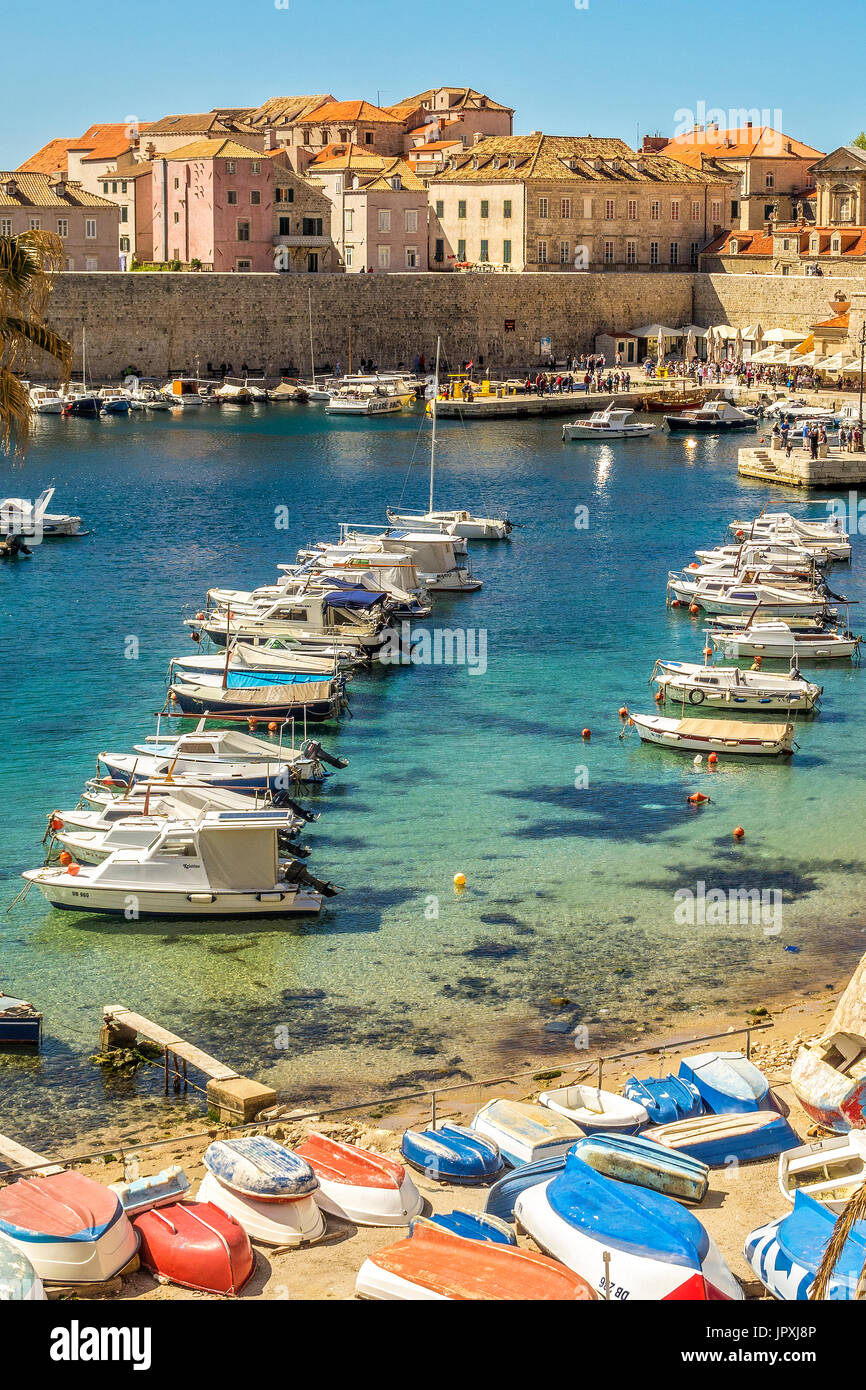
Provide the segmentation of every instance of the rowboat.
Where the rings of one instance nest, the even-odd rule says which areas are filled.
[[[475,1184],[488,1181],[503,1170],[503,1158],[496,1143],[475,1133],[465,1127],[446,1122],[438,1128],[421,1131],[405,1130],[401,1143],[401,1152],[409,1164],[433,1180],[441,1182]]]
[[[806,1113],[814,1120],[838,1133],[866,1128],[866,1037],[854,1032],[829,1030],[817,1043],[801,1047],[791,1068],[791,1084]]]
[[[325,1222],[315,1199],[319,1181],[307,1162],[268,1136],[251,1135],[212,1143],[206,1150],[202,1160],[207,1172],[199,1188],[197,1201],[210,1202],[237,1220],[252,1239],[273,1246],[296,1246],[319,1239],[325,1232]]]
[[[239,1222],[211,1202],[177,1202],[147,1210],[135,1218],[133,1224],[140,1238],[139,1253],[142,1264],[161,1280],[197,1290],[230,1296],[238,1294],[250,1277],[255,1267],[255,1258],[248,1235]]]
[[[562,428],[562,437],[564,441],[603,439],[643,438],[654,432],[654,425],[638,420],[631,409],[615,409],[612,404],[604,410],[593,412],[588,419],[564,424]]]
[[[784,1117],[774,1111],[762,1110],[719,1115],[709,1114],[646,1129],[643,1137],[696,1158],[710,1167],[723,1167],[733,1160],[742,1163],[775,1156],[798,1145],[799,1138]]]
[[[560,1154],[554,1157],[550,1157],[506,1171],[490,1188],[486,1196],[484,1209],[487,1214],[506,1221],[514,1221],[514,1206],[519,1195],[530,1187],[546,1181],[562,1172],[565,1168],[566,1154]]]
[[[190,1188],[190,1182],[180,1165],[171,1165],[165,1169],[151,1176],[110,1184],[110,1190],[116,1193],[126,1214],[133,1217],[153,1208],[176,1203],[184,1199]]]
[[[597,1172],[622,1182],[633,1183],[678,1199],[697,1203],[704,1199],[709,1185],[709,1170],[707,1165],[685,1153],[666,1151],[662,1145],[638,1135],[597,1133],[578,1140],[571,1150]]]
[[[731,720],[692,718],[679,719],[631,713],[630,719],[638,730],[641,741],[691,754],[707,752],[725,753],[729,755],[773,757],[792,754],[794,747],[794,725],[790,723],[750,723]]]
[[[355,1291],[358,1297],[380,1300],[592,1301],[596,1296],[585,1280],[543,1255],[494,1242],[463,1238],[430,1222],[418,1223],[410,1237],[365,1259],[358,1274]]]
[[[634,1075],[625,1082],[624,1095],[645,1107],[650,1121],[655,1124],[664,1124],[702,1114],[703,1102],[699,1093],[694,1086],[669,1072],[666,1077],[637,1079]]]
[[[701,1096],[706,1110],[718,1114],[752,1111],[768,1108],[772,1105],[768,1083],[762,1072],[740,1051],[717,1051],[685,1057],[680,1061],[679,1076],[697,1089]]]
[[[837,1218],[828,1208],[800,1190],[795,1197],[793,1211],[752,1231],[745,1241],[744,1257],[765,1286],[777,1299],[785,1301],[807,1301],[825,1250],[833,1236]],[[825,1297],[832,1301],[854,1300],[866,1257],[866,1221],[855,1223],[843,1248]]]
[[[819,1140],[788,1151],[780,1156],[778,1179],[781,1192],[788,1202],[793,1202],[797,1191],[803,1191],[833,1212],[840,1213],[848,1202],[866,1181],[866,1131],[856,1130],[843,1136]]]
[[[423,1209],[423,1199],[403,1165],[374,1152],[336,1141],[313,1131],[293,1152],[308,1163],[319,1182],[314,1198],[322,1210],[357,1225],[374,1226],[405,1225]]]
[[[541,1093],[538,1097],[538,1103],[566,1117],[588,1134],[598,1131],[614,1131],[631,1135],[648,1122],[647,1112],[641,1104],[622,1096],[587,1085],[573,1085]]]
[[[66,1283],[94,1283],[110,1279],[128,1264],[137,1250],[138,1237],[124,1212],[117,1193],[74,1170],[69,1170],[17,1181],[0,1190],[0,1233],[26,1256],[40,1279]]]
[[[4,1236],[0,1234],[0,1301],[42,1301],[46,1298],[41,1279],[37,1276],[27,1256],[15,1245]]]
[[[733,627],[717,626],[708,628],[706,634],[715,649],[727,659],[755,656],[776,660],[816,660],[849,659],[855,656],[860,646],[860,638],[837,626],[799,630],[795,624],[777,620],[766,620]]]
[[[584,1132],[565,1116],[539,1104],[495,1098],[483,1106],[472,1119],[472,1127],[475,1132],[486,1136],[496,1143],[504,1159],[514,1167],[535,1162],[540,1158],[565,1153]]]
[[[485,1212],[473,1212],[460,1209],[455,1209],[447,1213],[434,1213],[429,1217],[420,1217],[410,1225],[410,1235],[419,1223],[431,1223],[458,1236],[468,1239],[484,1241],[505,1245],[516,1246],[516,1237],[508,1222]]]
[[[312,679],[308,676],[273,672],[230,671],[223,673],[197,673],[188,677],[175,677],[167,693],[168,712],[194,716],[226,714],[306,722],[332,721],[338,719],[347,705],[342,683],[331,678]]]
[[[41,1040],[43,1016],[30,1002],[0,993],[0,1044],[21,1044],[38,1046]]]
[[[645,1188],[618,1183],[598,1173],[572,1151],[561,1175],[523,1191],[515,1203],[515,1219],[540,1248],[583,1276],[605,1299],[702,1300],[741,1300],[742,1292],[710,1236],[694,1215],[671,1198]]]
[[[793,710],[807,712],[813,711],[823,691],[822,687],[803,679],[760,671],[744,671],[738,668],[716,667],[677,661],[657,661],[651,677],[658,686],[661,697],[659,703],[664,704],[669,699],[694,708],[742,710]]]

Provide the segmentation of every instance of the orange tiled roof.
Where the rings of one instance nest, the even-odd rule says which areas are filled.
[[[731,254],[769,256],[773,254],[773,236],[761,231],[744,231],[742,232],[726,232],[717,237],[704,248],[702,255]],[[738,249],[736,254],[729,249],[732,242],[736,242]]]
[[[814,328],[829,328],[848,329],[850,325],[850,316],[847,312],[835,316],[823,321],[820,321],[813,325]]]
[[[117,204],[84,190],[80,182],[75,181],[64,184],[62,192],[53,184],[48,173],[16,172],[0,172],[0,185],[8,186],[10,182],[14,190],[8,193],[0,192],[0,207],[66,208],[76,206],[117,210]]]
[[[40,174],[51,174],[58,171],[68,172],[68,152],[70,148],[75,148],[78,142],[73,139],[56,138],[50,141],[28,159],[18,166],[17,172]]]
[[[133,141],[131,135],[129,122],[93,125],[86,131],[79,141],[73,143],[69,149],[78,151],[87,150],[82,162],[97,162],[116,158],[131,148]]]
[[[725,159],[759,157],[818,160],[823,157],[823,153],[768,126],[746,127],[726,130],[711,128],[695,130],[674,136],[659,152],[699,168],[702,156]]]
[[[359,101],[327,102],[307,113],[296,122],[300,125],[307,124],[325,125],[343,121],[351,124],[362,120],[381,123],[401,124],[400,119],[387,110],[373,105],[364,100]]]

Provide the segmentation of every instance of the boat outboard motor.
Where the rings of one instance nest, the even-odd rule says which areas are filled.
[[[301,754],[311,760],[321,762],[338,769],[343,769],[348,766],[348,760],[325,752],[319,742],[314,740],[306,740],[301,746]]]
[[[321,880],[310,874],[303,864],[295,860],[284,866],[282,873],[282,877],[285,882],[299,886],[306,886],[311,887],[326,897],[333,897],[340,891],[331,883]]]
[[[279,791],[273,795],[273,804],[281,809],[287,807],[305,822],[309,823],[318,820],[320,813],[305,809],[285,791]]]
[[[278,831],[278,844],[281,850],[285,851],[287,855],[305,859],[312,853],[310,846],[293,841],[289,833],[284,831]]]

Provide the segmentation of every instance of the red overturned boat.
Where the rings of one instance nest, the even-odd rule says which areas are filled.
[[[162,1279],[191,1289],[225,1295],[237,1295],[250,1278],[256,1263],[247,1233],[235,1219],[210,1202],[181,1202],[147,1210],[133,1220],[140,1239],[139,1253],[142,1265]]]

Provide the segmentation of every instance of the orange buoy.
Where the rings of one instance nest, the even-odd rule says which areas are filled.
[[[744,532],[741,530],[737,530],[735,534],[737,539],[744,539]]]
[[[619,714],[620,718],[627,718],[629,712],[627,706],[621,706],[619,710]]]
[[[65,866],[70,864],[72,861],[72,857],[70,853],[64,850],[59,854],[59,862]]]
[[[688,803],[696,805],[707,803],[712,799],[708,796],[699,792],[691,794],[686,798]]]
[[[205,618],[205,613],[200,611],[195,614],[195,619],[198,621],[203,621]]]
[[[745,831],[742,826],[737,826],[734,830],[733,834],[734,838],[738,840],[742,840],[745,836]]]
[[[677,599],[672,599],[670,606],[672,608],[677,608],[681,606],[681,601]]]
[[[51,821],[51,829],[55,831],[62,830],[64,825],[63,820],[58,817],[53,817]]]
[[[256,728],[258,724],[258,720],[254,717],[248,717],[248,726],[252,731]]]
[[[712,654],[712,648],[708,646],[703,649],[703,655],[706,657],[710,657]]]
[[[268,731],[273,734],[277,731],[278,727],[276,721],[270,721],[268,724]]]
[[[695,615],[699,613],[700,609],[699,605],[695,603],[691,603],[689,610],[690,614]]]
[[[80,866],[76,863],[70,863],[67,868],[67,872],[72,876],[76,876],[79,872]]]
[[[655,701],[660,704],[664,699],[664,694],[663,690],[658,690],[655,695]]]
[[[589,739],[591,736],[591,732],[589,728],[584,728],[582,731],[582,739]]]
[[[627,722],[628,726],[630,727],[634,727],[634,720],[630,717]]]
[[[715,752],[711,752],[708,756],[707,763],[711,766],[715,766],[718,762],[718,756]]]
[[[200,634],[193,630],[190,633],[190,638],[195,642],[200,642]]]

